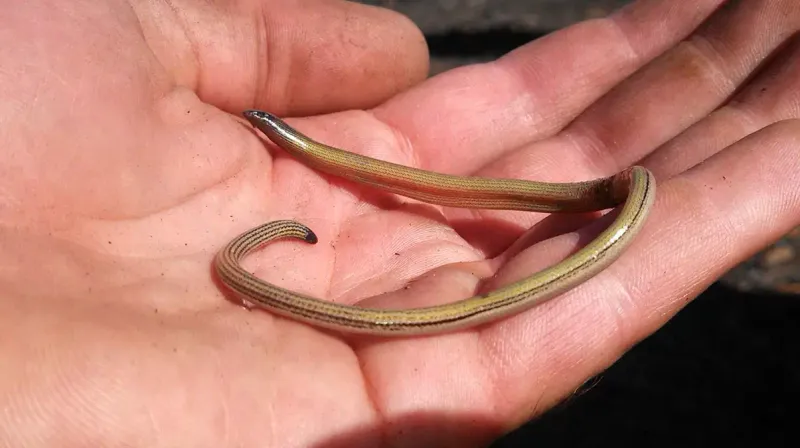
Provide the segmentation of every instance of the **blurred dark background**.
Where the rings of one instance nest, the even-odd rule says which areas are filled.
[[[706,446],[716,443],[738,446],[799,446],[790,412],[800,397],[800,358],[796,344],[800,341],[800,259],[800,227],[727,274],[655,334],[635,347],[613,366],[593,380],[566,402],[492,445],[496,448],[527,446],[605,446],[625,442],[649,446]],[[425,33],[430,48],[432,74],[467,63],[492,60],[521,45],[574,22],[606,15],[630,1],[618,0],[364,0],[368,3],[394,9],[412,18]]]

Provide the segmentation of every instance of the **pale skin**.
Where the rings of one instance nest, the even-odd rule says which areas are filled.
[[[800,40],[800,7],[795,0],[757,2],[644,0],[610,17],[574,26],[522,47],[494,63],[462,68],[426,81],[427,52],[418,29],[390,11],[333,1],[131,2],[109,0],[76,2],[18,1],[0,16],[0,136],[0,353],[4,353],[0,377],[0,433],[8,445],[115,446],[479,446],[550,408],[662,325],[720,275],[800,223]],[[388,340],[341,336],[236,304],[211,278],[211,259],[237,233],[271,219],[297,219],[312,227],[321,240],[315,247],[296,242],[272,244],[246,263],[261,278],[343,304],[378,295],[367,303],[409,307],[456,300],[515,280],[559,260],[596,232],[591,216],[546,218],[532,213],[448,209],[414,203],[315,173],[266,142],[238,117],[248,107],[299,117],[288,122],[317,140],[390,161],[453,174],[569,181],[607,176],[637,162],[658,176],[658,197],[648,222],[630,249],[610,268],[580,287],[537,308],[493,324],[442,336]]]

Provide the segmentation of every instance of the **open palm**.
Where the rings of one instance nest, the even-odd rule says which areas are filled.
[[[2,45],[0,196],[0,348],[6,359],[0,378],[0,432],[9,444],[180,446],[478,446],[548,408],[653,331],[726,270],[800,222],[800,75],[800,8],[795,1],[753,2],[642,0],[607,19],[583,23],[531,43],[493,63],[462,68],[420,83],[427,69],[424,40],[411,23],[388,11],[335,1],[148,2],[115,0],[64,3],[40,0],[5,8],[0,31]],[[248,311],[230,300],[210,273],[213,254],[237,233],[271,219],[294,219],[310,226],[321,239],[315,247],[292,241],[273,243],[247,260],[247,266],[265,280],[332,301],[407,308],[449,302],[514,281],[563,258],[606,222],[588,225],[593,216],[547,217],[532,213],[447,209],[423,204],[322,175],[306,167],[261,138],[239,115],[250,107],[299,118],[289,122],[317,140],[385,160],[451,174],[561,181],[593,179],[641,162],[659,178],[658,200],[644,230],[623,257],[597,277],[554,301],[495,324],[435,337],[391,339],[343,337],[261,311]]]

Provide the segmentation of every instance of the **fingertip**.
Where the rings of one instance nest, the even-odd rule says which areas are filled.
[[[407,16],[396,11],[383,8],[377,8],[387,15],[386,22],[386,28],[392,30],[396,35],[390,37],[402,44],[395,47],[400,53],[396,56],[401,58],[406,63],[403,67],[406,71],[406,84],[402,87],[407,87],[419,83],[428,77],[430,66],[430,57],[428,44],[424,34],[414,21]]]
[[[281,27],[284,31],[278,37],[296,39],[289,45],[293,49],[287,69],[302,67],[302,71],[290,73],[278,66],[270,73],[277,76],[267,80],[271,85],[262,90],[266,92],[282,91],[291,94],[287,103],[270,105],[270,110],[281,115],[313,115],[348,109],[366,109],[374,107],[427,78],[429,67],[428,47],[424,35],[414,22],[404,15],[389,9],[356,3],[329,3],[325,2],[314,9],[304,9],[302,26],[313,30],[300,35],[314,38],[297,39],[297,24],[282,22]]]

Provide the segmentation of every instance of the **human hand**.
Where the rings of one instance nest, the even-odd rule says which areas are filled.
[[[491,326],[436,337],[387,340],[345,339],[265,312],[248,312],[225,300],[210,274],[213,254],[238,232],[270,219],[292,218],[312,226],[322,242],[313,248],[291,242],[270,245],[247,262],[261,278],[340,303],[380,294],[372,303],[406,307],[452,301],[523,277],[574,250],[583,231],[548,238],[587,221],[517,212],[452,210],[417,204],[322,176],[261,141],[234,116],[250,106],[293,116],[372,106],[419,80],[425,71],[424,46],[413,26],[385,12],[342,3],[267,8],[185,4],[84,5],[23,4],[4,18],[4,54],[4,148],[0,218],[3,353],[8,361],[0,380],[6,410],[1,424],[13,445],[29,445],[38,439],[73,444],[316,446],[477,446],[549,407],[663,323],[724,271],[799,223],[798,212],[798,111],[797,41],[800,13],[792,1],[730,4],[694,30],[723,1],[700,1],[678,7],[668,0],[639,2],[609,19],[584,23],[531,43],[495,63],[463,68],[437,77],[366,112],[346,112],[289,122],[317,140],[383,159],[441,172],[559,181],[593,178],[610,174],[641,160],[659,179],[657,203],[642,234],[618,262],[586,284],[546,304]],[[778,51],[761,73],[759,64]]]

